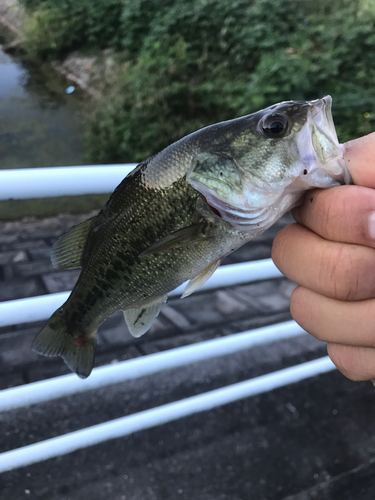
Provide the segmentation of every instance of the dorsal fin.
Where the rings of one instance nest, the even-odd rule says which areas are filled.
[[[88,234],[92,226],[93,221],[95,217],[93,217],[73,227],[65,234],[59,238],[53,246],[51,254],[51,259],[53,266],[58,269],[73,269],[81,267],[82,254]]]

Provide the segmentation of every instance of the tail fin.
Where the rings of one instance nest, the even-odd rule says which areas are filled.
[[[69,368],[81,378],[87,378],[90,374],[93,368],[96,343],[96,337],[91,337],[83,339],[78,339],[68,331],[65,323],[62,318],[56,318],[55,313],[34,340],[32,344],[32,349],[39,354],[47,356],[61,356]]]

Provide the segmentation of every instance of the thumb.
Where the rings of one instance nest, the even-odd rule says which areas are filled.
[[[350,141],[345,144],[345,149],[344,158],[354,183],[357,185],[371,188],[375,188],[375,132],[366,136]]]

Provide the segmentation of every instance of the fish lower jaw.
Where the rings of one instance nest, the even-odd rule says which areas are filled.
[[[280,217],[293,206],[295,206],[304,188],[300,187],[298,195],[295,189],[288,193],[288,188],[284,187],[267,193],[256,189],[248,190],[237,200],[239,204],[232,204],[228,201],[224,201],[209,189],[201,189],[204,193],[205,200],[212,213],[220,216],[221,220],[228,224],[234,229],[243,233],[249,233],[251,238],[255,237],[271,226]]]
[[[258,236],[266,230],[289,210],[298,204],[302,194],[302,190],[297,191],[285,192],[274,202],[265,207],[242,210],[226,205],[225,207],[216,205],[216,207],[220,212],[222,218],[226,223],[230,224],[233,229],[244,233],[248,233],[251,238]]]
[[[342,156],[341,157],[335,158],[324,164],[318,162],[314,162],[310,164],[308,169],[299,177],[299,179],[305,189],[316,187],[319,188],[328,188],[344,184],[351,184],[351,177],[348,169]],[[297,179],[293,184],[300,184]]]

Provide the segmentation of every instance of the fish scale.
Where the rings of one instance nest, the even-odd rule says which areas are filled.
[[[144,188],[141,179],[136,189],[132,188],[137,179],[133,176],[124,180],[120,195],[114,202],[110,200],[103,216],[99,216],[88,239],[83,258],[87,255],[90,264],[84,267],[76,286],[66,304],[66,314],[74,314],[76,302],[93,305],[93,298],[87,294],[92,294],[92,287],[98,288],[94,299],[98,298],[98,291],[103,293],[98,308],[89,312],[81,310],[80,327],[84,329],[98,326],[108,314],[116,310],[142,305],[146,296],[149,301],[176,287],[189,278],[210,262],[211,258],[210,250],[218,247],[214,241],[203,241],[201,246],[195,247],[193,254],[189,247],[173,250],[160,255],[146,257],[141,260],[139,254],[161,238],[182,228],[198,222],[199,216],[196,211],[196,204],[199,194],[184,180],[180,180],[165,189]],[[105,249],[107,265],[98,276],[96,271],[102,260],[101,253],[93,251],[103,241],[108,242]],[[121,236],[122,245],[119,253],[117,242],[113,243],[113,223]],[[129,206],[136,206],[135,214],[129,210],[118,214],[117,210],[126,200]],[[119,261],[127,266],[128,271],[116,271],[114,265]],[[137,218],[137,222],[128,230],[128,221]],[[232,229],[223,224],[225,230]],[[137,199],[142,199],[142,203],[138,204]],[[197,267],[195,261],[202,262]],[[112,220],[112,224],[107,223]]]
[[[87,377],[93,368],[96,332],[101,323],[115,311],[122,309],[130,331],[137,338],[150,328],[169,292],[189,279],[184,297],[201,286],[212,274],[225,256],[269,227],[299,200],[304,191],[312,187],[330,187],[345,182],[345,170],[331,115],[331,100],[329,96],[317,101],[285,102],[246,116],[207,127],[185,137],[143,162],[125,178],[96,217],[73,228],[54,245],[52,256],[53,263],[61,269],[82,267],[78,281],[65,304],[54,313],[33,344],[34,350],[48,356],[61,356],[72,370],[82,377]]]

